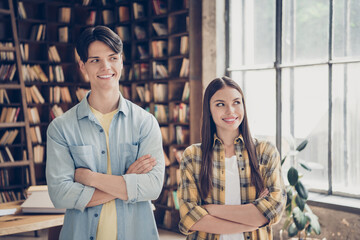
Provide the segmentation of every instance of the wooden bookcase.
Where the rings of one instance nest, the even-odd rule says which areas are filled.
[[[19,148],[19,150],[12,149],[16,157],[15,162],[0,163],[0,170],[9,169],[9,178],[18,180],[6,187],[0,184],[0,191],[24,189],[30,184],[46,184],[45,173],[46,161],[45,157],[46,141],[47,126],[58,113],[56,109],[67,110],[79,102],[77,95],[78,88],[89,90],[90,86],[79,73],[76,61],[75,42],[83,29],[93,25],[106,25],[119,34],[124,42],[124,69],[120,83],[120,90],[124,96],[152,113],[158,119],[163,135],[165,153],[168,158],[163,192],[158,200],[154,201],[156,221],[160,227],[178,231],[179,214],[175,207],[173,195],[177,188],[177,170],[179,165],[174,154],[174,149],[181,151],[191,144],[200,141],[200,122],[202,99],[201,68],[201,1],[179,0],[74,0],[70,1],[62,0],[47,1],[43,0],[9,0],[14,4],[12,12],[7,4],[0,3],[0,8],[5,9],[0,11],[0,42],[12,42],[15,47],[10,49],[15,51],[16,60],[1,62],[1,64],[17,64],[17,69],[13,81],[0,81],[0,89],[9,88],[8,94],[12,101],[6,104],[0,104],[1,109],[10,106],[21,107],[17,122],[9,124],[0,123],[0,139],[7,128],[20,128],[19,133],[14,142],[8,145],[8,149]],[[20,150],[27,151],[27,159],[22,161],[22,154]],[[188,88],[188,92],[184,93],[184,88]],[[24,70],[19,72],[22,64]],[[1,152],[5,146],[0,146]],[[16,167],[21,163],[22,168]],[[14,37],[10,34],[15,31]],[[13,28],[9,27],[12,22]]]

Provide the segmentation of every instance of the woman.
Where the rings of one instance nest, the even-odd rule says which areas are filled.
[[[181,176],[181,181],[179,189],[180,211],[181,218],[179,226],[181,232],[188,235],[187,239],[219,239],[223,240],[236,239],[272,239],[271,225],[279,221],[286,202],[286,195],[282,178],[279,154],[275,146],[268,142],[261,142],[252,138],[249,129],[243,93],[238,85],[228,77],[213,79],[206,89],[203,102],[202,139],[201,144],[193,144],[184,151],[180,166]]]

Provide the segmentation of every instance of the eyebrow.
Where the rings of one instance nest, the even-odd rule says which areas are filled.
[[[89,56],[88,59],[91,58],[93,58],[96,59],[101,57],[95,56]],[[113,53],[109,55],[107,56],[109,57],[119,54],[117,53]]]
[[[215,102],[224,102],[224,100],[218,99],[218,100],[213,101]],[[232,100],[234,101],[243,100],[240,98],[236,98],[234,99]]]

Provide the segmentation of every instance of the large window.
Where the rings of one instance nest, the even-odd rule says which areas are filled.
[[[333,194],[360,196],[360,124],[360,13],[360,0],[294,0],[290,1],[246,0],[228,0],[229,27],[228,38],[228,74],[241,85],[245,95],[251,130],[254,136],[271,140],[276,143],[282,154],[295,149],[297,145],[305,139],[309,141],[307,148],[297,156],[309,164],[313,170],[304,174],[303,182],[311,189]],[[294,163],[289,161],[286,167]]]

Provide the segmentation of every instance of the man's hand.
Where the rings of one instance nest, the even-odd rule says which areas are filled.
[[[130,166],[126,173],[127,174],[143,174],[147,173],[152,170],[152,169],[156,164],[156,162],[155,158],[151,157],[151,155],[149,154],[143,156],[138,159],[132,164]]]
[[[93,173],[90,169],[84,168],[79,168],[75,170],[74,178],[75,182],[81,183],[81,184],[89,186],[92,186],[91,183],[93,179],[94,171]]]

